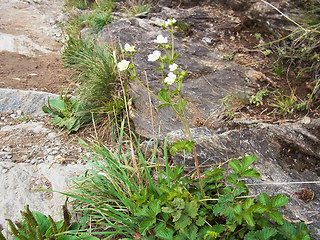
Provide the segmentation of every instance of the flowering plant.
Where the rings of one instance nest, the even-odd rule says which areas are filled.
[[[154,41],[157,45],[158,50],[152,51],[154,52],[148,55],[148,61],[153,62],[159,62],[160,66],[156,70],[161,72],[163,87],[157,95],[148,89],[140,80],[137,76],[134,64],[133,57],[136,52],[135,47],[126,43],[123,51],[125,58],[130,58],[131,62],[124,60],[120,61],[117,66],[119,71],[128,71],[131,76],[130,79],[135,80],[156,99],[162,103],[158,106],[158,110],[167,106],[171,108],[177,115],[180,119],[185,129],[188,139],[184,141],[177,141],[171,144],[170,149],[171,154],[175,155],[177,151],[181,151],[185,150],[189,153],[193,150],[194,157],[199,179],[201,189],[203,194],[200,172],[198,165],[197,157],[195,149],[195,144],[192,137],[186,113],[186,108],[187,102],[181,94],[182,81],[186,78],[187,74],[186,70],[181,70],[179,66],[175,61],[179,56],[179,54],[175,53],[174,38],[174,25],[177,21],[174,19],[168,19],[163,26],[171,35],[171,43],[168,43],[168,38],[161,35],[158,35]]]

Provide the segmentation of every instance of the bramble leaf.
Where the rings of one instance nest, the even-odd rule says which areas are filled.
[[[245,170],[241,175],[243,177],[251,177],[260,178],[260,173],[258,173],[256,169],[247,169],[249,170]]]
[[[275,221],[280,225],[282,225],[284,222],[282,215],[278,210],[271,210],[265,213],[267,217],[268,216],[271,219]]]
[[[245,221],[246,221],[249,226],[253,227],[255,226],[255,222],[253,218],[252,212],[248,212],[244,211],[246,212],[242,212],[241,216],[242,216]]]
[[[190,218],[188,216],[184,215],[183,214],[177,222],[175,222],[175,226],[174,226],[176,230],[182,229],[186,227],[192,222]]]
[[[258,198],[258,202],[264,205],[268,205],[269,203],[269,196],[265,193],[263,193],[259,195]]]
[[[233,169],[235,173],[239,173],[241,170],[241,166],[239,162],[240,161],[236,159],[232,159],[229,164],[229,166]]]
[[[248,156],[243,156],[242,161],[242,166],[241,170],[243,171],[247,170],[249,166],[257,160],[257,157],[254,155],[250,155]]]
[[[255,199],[253,198],[248,198],[244,201],[243,206],[244,209],[249,209],[254,203]]]
[[[139,232],[143,235],[145,235],[148,229],[149,230],[152,226],[152,225],[156,223],[156,218],[154,217],[148,217],[144,219],[140,224],[139,228]]]
[[[195,218],[198,214],[198,208],[197,203],[194,199],[193,201],[189,202],[188,201],[185,205],[185,210],[188,215],[192,218]]]
[[[284,206],[288,204],[289,198],[287,196],[280,194],[275,196],[271,199],[271,204],[272,208],[278,208]]]

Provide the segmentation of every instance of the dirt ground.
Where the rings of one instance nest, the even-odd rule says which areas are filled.
[[[44,91],[54,93],[59,93],[62,87],[68,85],[68,71],[62,67],[62,63],[60,59],[60,51],[62,47],[63,34],[58,26],[64,17],[62,14],[63,4],[62,0],[41,1],[35,0],[25,0],[21,1],[13,0],[5,0],[1,2],[0,13],[0,88],[8,88],[15,89]]]

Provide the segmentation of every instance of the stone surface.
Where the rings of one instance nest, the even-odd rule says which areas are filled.
[[[223,57],[202,41],[195,38],[186,38],[178,32],[175,36],[175,51],[181,55],[176,62],[181,69],[185,69],[189,74],[183,85],[182,94],[189,102],[187,109],[191,126],[194,126],[197,119],[199,118],[208,119],[221,105],[221,100],[229,93],[237,91],[243,91],[245,88],[245,77],[246,69],[227,61],[223,60]],[[100,38],[104,41],[118,41],[124,46],[125,43],[134,44],[138,52],[135,56],[134,61],[142,82],[149,85],[150,90],[156,93],[160,91],[161,87],[161,78],[160,73],[155,71],[159,64],[147,62],[147,56],[157,49],[154,40],[160,33],[170,39],[170,35],[160,26],[171,12],[167,8],[162,19],[155,17],[141,20],[137,18],[121,19],[108,25],[101,33]],[[133,119],[137,132],[147,137],[152,137],[153,129],[161,128],[163,135],[172,130],[181,129],[182,125],[177,121],[175,116],[169,108],[163,108],[158,112],[156,109],[159,104],[155,99],[149,100],[148,92],[143,89],[136,81],[131,81],[129,91],[134,100],[135,117]],[[192,17],[197,13],[198,21],[206,19],[209,14],[198,9],[194,9],[187,14]],[[153,123],[151,120],[153,115]]]
[[[24,210],[27,203],[32,211],[39,211],[46,215],[50,214],[56,221],[62,219],[61,212],[62,214],[61,207],[65,202],[65,198],[62,194],[36,190],[37,188],[50,189],[57,191],[68,191],[68,187],[71,183],[70,179],[77,176],[87,168],[85,165],[70,165],[66,166],[58,164],[54,164],[49,169],[47,163],[32,165],[25,163],[0,162],[0,175],[1,195],[2,197],[0,201],[0,223],[4,228],[7,222],[4,220],[8,218],[14,221],[21,220],[20,210]]]
[[[42,106],[46,104],[49,98],[58,98],[58,95],[45,92],[33,91],[29,91],[10,89],[0,89],[0,112],[4,113],[14,111],[18,111],[22,112],[27,115],[29,114],[36,115],[44,115],[44,112],[42,110]]]

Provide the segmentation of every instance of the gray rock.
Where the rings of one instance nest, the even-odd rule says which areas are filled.
[[[64,204],[65,198],[64,196],[58,193],[35,190],[37,188],[51,189],[57,191],[68,191],[68,187],[70,186],[70,178],[78,176],[88,167],[83,165],[68,165],[68,167],[56,164],[52,165],[50,169],[48,169],[48,164],[42,163],[43,164],[31,165],[22,163],[18,164],[5,162],[5,163],[0,162],[0,169],[1,195],[6,197],[0,198],[0,223],[3,227],[7,225],[5,219],[9,218],[14,221],[21,220],[20,210],[24,210],[26,205],[29,204],[31,210],[35,211],[39,211],[46,215],[50,214],[55,220],[61,220],[61,208],[60,206]]]

